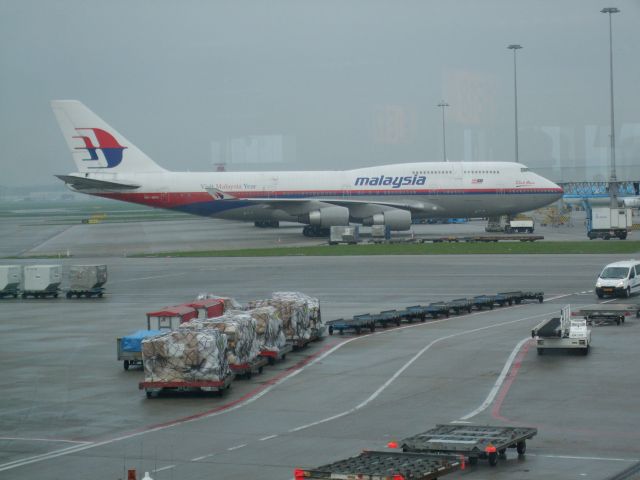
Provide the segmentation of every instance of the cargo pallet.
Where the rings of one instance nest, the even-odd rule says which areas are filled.
[[[39,291],[22,291],[21,297],[24,299],[31,297],[36,298],[45,298],[49,297],[58,298],[60,291],[58,288],[55,289]]]
[[[189,392],[199,391],[210,392],[217,392],[221,397],[230,386],[235,376],[232,372],[222,380],[216,381],[211,380],[189,381],[149,381],[139,382],[139,390],[145,390],[147,399],[157,396],[164,391]]]
[[[239,364],[229,364],[231,371],[235,374],[237,378],[251,379],[254,374],[261,374],[263,371],[263,367],[268,364],[268,359],[264,357],[258,356],[253,361],[245,363]]]
[[[122,351],[122,337],[116,338],[117,346],[117,361],[123,361],[123,366],[124,370],[129,370],[130,366],[143,366],[142,351]]]
[[[100,287],[86,290],[70,290],[66,292],[66,299],[70,299],[74,297],[79,298],[83,297],[90,298],[94,296],[101,298],[103,297],[105,288]]]
[[[291,343],[294,352],[295,351],[305,348],[309,343],[321,340],[324,332],[323,328],[319,329],[312,329],[312,333],[308,339],[287,339],[287,342]]]
[[[290,343],[286,343],[283,347],[276,350],[263,349],[260,353],[260,356],[265,357],[267,360],[269,365],[274,365],[277,361],[286,359],[286,355],[293,350],[293,345]]]
[[[526,453],[526,441],[537,434],[537,428],[478,425],[450,425],[438,425],[429,431],[401,440],[400,445],[404,452],[437,454],[460,455],[467,457],[470,465],[476,465],[479,459],[487,459],[490,466],[496,466],[499,457],[505,457],[507,448],[516,449],[519,456]]]
[[[603,304],[589,308],[583,308],[572,312],[572,317],[579,316],[583,317],[587,320],[587,324],[595,326],[610,324],[620,325],[625,322],[626,317],[634,316],[640,319],[640,305],[632,304]]]
[[[294,480],[308,479],[313,480],[345,479],[374,480],[408,479],[415,480],[429,480],[436,479],[460,469],[460,464],[458,460],[451,457],[439,455],[377,451],[364,451],[360,455],[311,469],[294,469]]]

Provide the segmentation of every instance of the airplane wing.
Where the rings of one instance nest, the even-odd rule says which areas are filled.
[[[70,175],[57,175],[55,176],[63,181],[75,190],[81,191],[92,190],[125,191],[140,188],[140,185],[121,182],[114,182],[83,177]]]
[[[350,210],[358,210],[366,207],[370,212],[372,208],[378,207],[382,211],[392,209],[399,209],[417,213],[420,212],[437,212],[443,208],[433,203],[421,201],[411,202],[373,201],[318,197],[301,199],[273,198],[247,198],[235,196],[214,188],[206,188],[207,192],[215,199],[222,200],[241,200],[244,202],[250,202],[289,212],[296,215],[301,213],[301,211],[310,211],[323,206],[333,205],[346,207]]]

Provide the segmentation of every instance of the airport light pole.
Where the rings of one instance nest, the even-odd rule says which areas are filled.
[[[515,162],[519,164],[519,154],[518,131],[518,113],[517,90],[517,78],[516,55],[516,51],[523,48],[518,44],[510,44],[507,48],[513,51],[514,78],[514,94],[515,116]]]
[[[610,124],[610,145],[611,169],[609,185],[610,203],[610,208],[618,208],[618,185],[616,173],[615,153],[614,102],[613,71],[612,31],[612,22],[611,18],[612,14],[621,12],[618,8],[612,7],[602,8],[601,13],[608,14],[609,20],[610,74],[610,113],[611,117]]]
[[[436,106],[441,108],[442,110],[442,122],[443,144],[443,161],[445,162],[447,161],[446,150],[446,145],[445,124],[445,110],[444,112],[445,107],[449,107],[450,105],[443,100]]]

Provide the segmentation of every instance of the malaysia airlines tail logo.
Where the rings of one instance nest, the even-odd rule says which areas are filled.
[[[100,158],[97,153],[99,149],[102,153],[106,162],[106,166],[98,166],[89,168],[114,168],[122,162],[123,156],[123,150],[128,147],[120,145],[116,139],[109,133],[101,129],[95,128],[75,128],[80,133],[87,131],[93,133],[93,137],[86,135],[80,135],[72,137],[81,139],[84,143],[84,147],[75,147],[79,150],[86,150],[91,157],[83,159],[83,161],[99,161]],[[94,139],[98,143],[94,146]]]

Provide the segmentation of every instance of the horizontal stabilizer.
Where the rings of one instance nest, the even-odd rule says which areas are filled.
[[[60,179],[74,189],[80,191],[88,190],[111,191],[121,191],[134,190],[141,187],[140,185],[127,183],[107,181],[69,175],[55,175]]]

